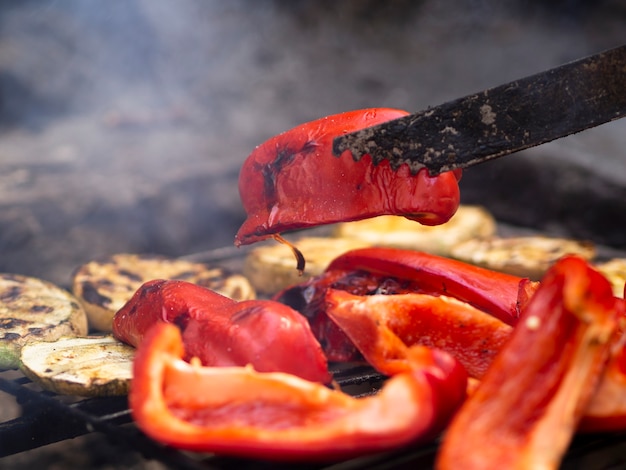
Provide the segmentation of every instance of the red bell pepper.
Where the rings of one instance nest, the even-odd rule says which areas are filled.
[[[206,307],[210,305],[212,309],[224,306],[228,308],[235,305],[236,301],[230,298],[205,288],[200,289],[187,287],[187,283],[183,281],[172,281],[156,279],[144,283],[134,294],[131,299],[114,315],[112,330],[117,339],[133,346],[138,346],[147,330],[158,321],[175,322],[178,317],[203,316],[206,312]],[[184,291],[185,296],[179,295]]]
[[[274,300],[290,306],[300,312],[308,321],[315,336],[320,343],[329,361],[340,362],[362,361],[363,357],[344,331],[326,315],[325,293],[330,288],[342,290],[358,295],[370,295],[380,292],[395,294],[420,291],[417,283],[372,274],[366,271],[332,271],[310,279],[300,284],[287,288],[275,295]]]
[[[170,324],[160,323],[151,329],[139,347],[134,362],[129,401],[133,417],[141,430],[159,442],[182,449],[275,460],[330,460],[385,450],[433,438],[445,425],[463,400],[466,382],[462,367],[446,353],[424,349],[412,353],[411,367],[388,380],[377,395],[363,398],[354,398],[340,391],[284,373],[259,373],[248,367],[203,367],[193,360],[189,363],[181,359],[185,354],[179,330]]]
[[[363,358],[346,335],[326,314],[325,293],[329,288],[342,290],[357,295],[422,293],[434,296],[445,295],[465,302],[511,325],[515,324],[521,310],[536,289],[539,284],[528,279],[492,271],[447,258],[420,252],[389,248],[365,248],[348,252],[335,259],[323,274],[298,285],[289,287],[276,295],[274,299],[293,307],[307,318],[316,337],[320,341],[329,361],[355,361]]]
[[[537,288],[537,283],[524,278],[490,270],[456,260],[421,252],[392,248],[379,248],[375,247],[352,250],[334,259],[327,268],[327,272],[347,270],[365,270],[369,273],[406,280],[414,281],[420,288],[422,292],[453,297],[468,303],[492,315],[510,325],[514,325],[522,309]]]
[[[337,114],[303,124],[270,139],[256,148],[242,165],[239,178],[239,192],[247,217],[235,237],[236,246],[254,243],[285,231],[344,221],[357,220],[385,214],[403,215],[426,225],[436,225],[446,222],[457,210],[460,200],[458,184],[461,172],[449,172],[433,177],[424,169],[413,175],[406,164],[394,171],[387,161],[374,166],[370,156],[365,156],[356,163],[348,150],[336,158],[331,151],[334,137],[407,115],[406,111],[383,108],[374,108]]]
[[[620,347],[615,351],[602,375],[600,382],[582,418],[578,430],[584,432],[598,432],[621,431],[626,430],[626,348],[621,344]]]
[[[616,307],[622,320],[620,339],[611,353],[611,356],[602,376],[600,382],[580,423],[579,430],[585,432],[626,431],[626,331],[624,331],[624,317],[626,313],[626,302],[621,298],[616,300]]]
[[[113,323],[113,333],[120,340],[137,347],[150,327],[159,322],[173,323],[180,328],[188,357],[198,357],[204,365],[217,366],[242,366],[250,364],[258,371],[278,371],[295,374],[305,379],[327,383],[331,380],[326,358],[306,319],[288,306],[269,300],[253,300],[237,302],[196,284],[183,281],[170,281],[156,280],[145,283],[124,307],[116,313]]]
[[[418,294],[356,296],[343,291],[329,289],[326,295],[326,313],[348,336],[370,364],[384,373],[390,372],[382,369],[387,367],[391,358],[397,358],[399,348],[401,353],[404,347],[418,344],[447,351],[463,364],[471,377],[481,378],[491,364],[495,356],[511,335],[512,327],[470,305],[449,297]]]
[[[524,469],[529,468],[556,469],[596,388],[611,349],[615,344],[620,313],[609,282],[580,258],[569,256],[561,259],[550,269],[524,311],[509,340],[497,356],[478,387],[456,414],[447,430],[437,460],[437,469]]]

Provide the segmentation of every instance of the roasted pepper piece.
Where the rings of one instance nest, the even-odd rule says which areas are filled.
[[[588,432],[626,431],[626,334],[622,328],[620,340],[612,352],[608,363],[603,373],[598,386],[587,408],[579,426],[579,431]],[[616,305],[623,319],[626,312],[626,303],[621,299],[617,299]]]
[[[327,383],[331,380],[326,358],[306,319],[288,306],[269,300],[253,300],[236,302],[201,286],[189,282],[156,280],[145,283],[124,307],[116,313],[113,323],[113,333],[120,340],[137,347],[150,327],[159,322],[174,323],[180,328],[188,357],[198,357],[205,366],[242,366],[250,364],[258,371],[277,371],[291,373],[305,379]]]
[[[208,289],[188,289],[184,281],[172,281],[156,279],[145,283],[134,293],[132,297],[115,315],[113,321],[113,332],[117,339],[134,346],[138,346],[147,330],[158,321],[173,322],[180,316],[186,318],[197,315],[201,316],[206,314],[206,307],[210,305],[212,309],[224,306],[228,307],[233,306],[236,302],[230,298]],[[177,292],[185,292],[184,296],[177,295]]]
[[[404,281],[371,274],[365,271],[332,271],[310,279],[302,283],[283,290],[274,297],[275,300],[290,306],[300,312],[308,321],[315,336],[321,344],[324,351],[329,361],[340,362],[362,361],[363,357],[356,347],[341,328],[327,316],[325,298],[326,291],[331,288],[345,291],[358,295],[371,295],[381,292],[391,294],[413,292],[419,291],[419,287],[414,283]]]
[[[326,314],[325,294],[328,289],[337,289],[358,295],[422,293],[436,296],[443,295],[461,300],[511,325],[516,323],[520,311],[539,284],[528,279],[492,271],[447,258],[420,252],[389,248],[367,248],[350,251],[336,258],[324,273],[301,284],[289,287],[276,295],[273,299],[291,306],[307,318],[316,337],[320,341],[329,361],[355,361],[363,358],[346,335]]]
[[[451,356],[439,351],[424,350],[415,352],[410,369],[389,379],[377,395],[358,399],[337,390],[284,373],[258,373],[248,367],[203,367],[193,360],[190,364],[181,359],[185,354],[179,330],[170,324],[160,323],[150,330],[137,350],[129,399],[132,414],[140,429],[157,441],[182,449],[275,460],[329,460],[390,449],[431,438],[445,425],[461,400],[454,396],[464,397],[465,381],[461,368]]]
[[[285,231],[344,221],[362,219],[385,214],[403,215],[426,225],[436,225],[446,222],[457,210],[460,200],[458,184],[459,172],[447,172],[431,178],[425,169],[413,175],[406,164],[394,172],[387,161],[375,166],[368,155],[356,163],[348,150],[337,159],[331,151],[334,137],[407,115],[406,111],[383,108],[375,108],[341,113],[303,124],[270,139],[256,148],[242,165],[239,178],[239,192],[247,217],[235,237],[236,246],[253,243]]]
[[[508,324],[514,325],[522,309],[537,288],[537,283],[528,279],[493,271],[455,260],[426,253],[393,248],[381,248],[376,247],[353,250],[338,257],[328,266],[327,271],[363,270],[376,275],[382,275],[415,282],[423,292],[435,295],[447,295],[468,303],[498,318]]]
[[[626,351],[621,347],[619,352],[609,361],[598,386],[581,420],[578,430],[584,432],[597,432],[620,431],[626,430],[626,370],[624,370],[624,363]]]
[[[326,292],[326,313],[347,335],[371,365],[380,370],[388,365],[390,359],[402,354],[403,347],[418,344],[446,351],[455,357],[464,366],[471,377],[481,378],[491,364],[495,356],[511,335],[512,327],[470,305],[449,297],[418,294],[356,296],[343,291],[331,289]]]
[[[437,459],[437,469],[553,469],[557,469],[603,371],[609,352],[615,341],[619,315],[609,282],[580,258],[568,256],[559,260],[548,272],[524,311],[510,339],[495,359],[481,383],[455,416],[447,431]]]

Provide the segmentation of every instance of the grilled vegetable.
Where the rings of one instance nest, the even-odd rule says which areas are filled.
[[[427,225],[436,225],[446,222],[455,212],[459,204],[458,172],[448,172],[432,178],[425,169],[413,175],[407,164],[394,171],[387,161],[374,165],[368,156],[355,163],[350,152],[345,152],[338,158],[332,154],[332,140],[340,135],[406,115],[406,111],[378,108],[342,113],[303,124],[270,139],[256,148],[247,159],[241,169],[239,179],[239,191],[247,217],[235,237],[236,246],[250,244],[287,231],[325,224],[362,219],[386,214],[401,215]]]
[[[389,379],[377,395],[358,399],[337,390],[284,373],[259,373],[244,367],[201,367],[196,360],[189,363],[181,359],[185,354],[180,331],[170,324],[158,324],[149,331],[137,352],[129,401],[134,420],[145,433],[160,442],[183,449],[273,460],[326,460],[351,457],[399,447],[406,444],[432,440],[446,424],[465,396],[466,376],[461,366],[450,356],[445,353],[424,348],[406,354],[408,367]]]
[[[497,356],[478,387],[457,413],[446,433],[437,461],[437,469],[557,469],[600,379],[611,350],[617,344],[619,323],[623,310],[613,295],[609,282],[578,257],[568,256],[558,261],[543,278],[537,291],[529,302],[509,340]]]
[[[35,278],[13,274],[0,274],[0,370],[19,367],[20,349],[31,341],[54,341],[63,336],[81,336],[87,334],[87,317],[78,300],[67,291],[49,282]]]
[[[183,281],[153,280],[143,285],[126,305],[116,313],[113,324],[115,337],[129,344],[139,346],[148,330],[156,323],[173,323],[181,329],[187,358],[196,357],[206,366],[241,366],[250,365],[258,371],[275,371],[291,373],[308,380],[327,383],[331,380],[326,359],[305,318],[286,305],[267,300],[250,300],[237,302],[203,287]]]
[[[127,394],[132,374],[132,365],[135,349],[117,340],[111,336],[94,336],[78,338],[65,338],[52,342],[36,342],[22,347],[20,368],[25,375],[45,389],[61,394],[84,396],[110,396]]]
[[[513,327],[465,303],[443,295],[439,296],[415,293],[405,294],[356,296],[340,290],[329,289],[326,294],[326,313],[348,336],[369,363],[383,373],[390,373],[382,368],[397,358],[397,349],[418,344],[443,350],[455,357],[466,369],[470,377],[482,378],[496,355],[509,338]]]
[[[588,260],[592,260],[596,253],[595,246],[590,242],[555,237],[537,236],[502,238],[495,237],[482,240],[469,240],[453,247],[451,251],[451,257],[486,268],[536,280],[540,279],[553,264],[560,258],[568,254],[573,254]]]
[[[347,252],[335,259],[323,274],[307,281],[287,288],[276,294],[274,298],[293,307],[307,318],[316,337],[320,341],[329,360],[334,361],[356,360],[360,358],[358,351],[343,331],[327,316],[325,296],[328,289],[338,289],[357,295],[418,293],[437,296],[442,295],[455,298],[499,319],[510,326],[515,324],[521,310],[537,287],[537,283],[524,278],[492,271],[455,260],[421,252],[393,248],[371,247]]]
[[[423,251],[443,256],[448,256],[455,245],[470,239],[481,239],[495,235],[497,225],[494,218],[484,207],[476,206],[461,205],[451,219],[444,224],[433,226],[429,226],[418,224],[404,217],[390,215],[350,222],[338,223],[332,232],[334,236],[354,239],[371,245],[391,247]]]
[[[137,289],[145,282],[154,279],[182,279],[209,288],[234,299],[241,300],[255,298],[255,291],[244,276],[231,273],[224,269],[179,259],[160,256],[121,253],[89,262],[77,268],[73,276],[72,285],[73,292],[81,301],[88,315],[90,329],[111,332],[113,316],[132,296]]]
[[[624,298],[624,294],[626,289],[626,258],[615,258],[604,262],[595,264],[594,268],[604,275],[612,284],[614,295],[618,297]]]
[[[295,241],[294,246],[306,257],[306,269],[301,275],[294,267],[294,256],[290,247],[284,244],[274,244],[255,247],[247,255],[244,262],[243,274],[250,282],[257,292],[267,294],[273,294],[291,285],[305,281],[313,276],[321,274],[331,261],[338,256],[349,250],[368,246],[366,242],[348,239],[317,237],[304,237]]]
[[[382,275],[415,283],[422,292],[437,295],[445,294],[468,303],[496,317],[508,324],[515,325],[521,310],[537,287],[536,283],[530,281],[526,278],[497,272],[468,264],[463,262],[421,252],[416,252],[391,248],[365,248],[351,251],[335,259],[327,269],[328,274],[334,271],[365,271],[373,275]]]

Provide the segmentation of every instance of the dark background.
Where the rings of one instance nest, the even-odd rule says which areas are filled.
[[[35,275],[67,286],[74,267],[102,254],[127,251],[184,255],[229,245],[244,217],[237,190],[237,170],[253,148],[270,137],[303,122],[334,113],[365,107],[390,106],[416,111],[626,43],[626,1],[450,0],[272,0],[116,0],[1,0],[0,5],[0,271]],[[504,222],[587,239],[626,249],[626,119],[467,171],[462,182],[463,203],[483,203]],[[59,458],[58,468],[112,468],[123,461],[123,468],[159,468],[138,458],[118,455],[94,435],[0,461],[0,469]]]

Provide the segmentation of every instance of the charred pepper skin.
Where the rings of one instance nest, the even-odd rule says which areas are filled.
[[[514,326],[522,309],[537,288],[538,283],[525,278],[499,273],[458,261],[421,252],[389,248],[365,248],[347,252],[334,260],[323,274],[298,285],[287,288],[277,294],[273,299],[292,306],[307,318],[316,337],[322,345],[329,361],[348,361],[363,360],[362,356],[343,330],[333,321],[329,319],[326,311],[325,294],[330,289],[341,290],[355,295],[398,294],[408,294],[412,293],[452,297],[488,314],[510,326]]]
[[[115,316],[113,323],[113,333],[119,340],[138,347],[147,331],[156,323],[169,323],[178,326],[181,331],[187,354],[200,359],[203,364],[213,366],[240,366],[251,365],[258,371],[277,371],[291,373],[307,380],[329,383],[332,378],[328,370],[326,358],[319,343],[315,338],[306,319],[288,306],[269,300],[252,300],[238,302],[198,285],[183,281],[154,280],[144,284]]]
[[[284,373],[259,373],[248,367],[203,367],[196,361],[187,362],[182,359],[186,354],[179,330],[169,323],[159,323],[149,330],[135,356],[129,402],[133,417],[141,430],[157,441],[181,449],[277,461],[329,461],[348,458],[432,440],[446,425],[465,397],[466,379],[462,366],[446,353],[425,348],[411,351],[406,367],[388,380],[378,394],[363,398],[355,398],[340,391]]]
[[[365,270],[375,275],[382,275],[412,281],[418,284],[423,292],[435,295],[447,295],[471,304],[510,325],[515,325],[522,309],[538,287],[538,283],[516,276],[490,270],[459,261],[427,253],[393,248],[372,247],[353,250],[341,255],[331,262],[326,271],[331,272],[337,270]]]
[[[425,169],[413,175],[406,164],[394,171],[387,161],[375,166],[368,155],[355,162],[348,150],[338,157],[332,154],[333,139],[341,135],[407,115],[407,111],[385,108],[374,108],[341,113],[306,123],[273,137],[256,148],[245,161],[239,174],[239,192],[247,217],[235,237],[235,245],[239,246],[253,243],[287,231],[326,224],[367,218],[387,214],[403,215],[426,225],[436,225],[446,222],[457,210],[460,200],[458,181],[461,171],[447,172],[432,178]]]

